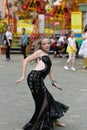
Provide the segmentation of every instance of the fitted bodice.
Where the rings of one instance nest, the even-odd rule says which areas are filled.
[[[46,88],[44,87],[43,87],[42,83],[43,85],[43,81],[50,71],[51,67],[52,64],[50,59],[49,56],[45,55],[40,57],[39,56],[39,60],[43,60],[41,61],[45,64],[45,68],[41,70],[33,70],[29,73],[27,78],[28,84],[32,92],[32,93],[36,93],[37,90],[37,93],[39,89],[43,89],[42,90],[44,89],[45,92]]]
[[[43,63],[44,61],[45,67],[42,71],[41,69],[42,73],[42,76],[45,78],[48,73],[50,72],[51,66],[52,64],[50,59],[49,56],[45,55],[41,57],[38,59],[42,60]]]

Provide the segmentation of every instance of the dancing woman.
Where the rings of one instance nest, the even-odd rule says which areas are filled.
[[[35,111],[31,119],[23,128],[23,130],[49,130],[54,127],[53,126],[53,125],[57,125],[60,126],[65,127],[65,124],[62,123],[57,120],[58,119],[64,115],[64,111],[65,113],[68,109],[68,106],[66,106],[63,104],[59,102],[55,101],[51,94],[49,92],[44,83],[44,79],[48,74],[52,82],[52,85],[59,89],[60,90],[62,90],[62,88],[55,82],[53,74],[51,68],[52,64],[50,59],[48,55],[48,52],[50,48],[50,39],[48,38],[43,38],[43,40],[42,38],[38,44],[37,50],[31,55],[27,57],[27,58],[23,60],[23,66],[22,75],[20,79],[15,82],[18,83],[19,83],[24,80],[25,76],[26,69],[27,67],[27,63],[33,61],[31,60],[36,60],[36,66],[29,74],[27,78],[27,82],[31,91],[33,98],[35,102]]]

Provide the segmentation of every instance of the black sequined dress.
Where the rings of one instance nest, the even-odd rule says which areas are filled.
[[[65,105],[54,100],[52,96],[47,89],[44,83],[44,80],[46,76],[47,76],[50,71],[51,65],[52,65],[51,62],[50,58],[46,55],[40,58],[40,61],[41,59],[43,63],[44,61],[45,67],[43,70],[32,70],[29,74],[27,78],[27,81],[32,94],[33,98],[35,102],[35,111],[32,118],[31,119],[23,128],[25,130],[51,130],[49,129],[53,128],[53,120],[58,119],[64,115],[64,111],[65,113],[68,109],[68,106],[65,106]]]

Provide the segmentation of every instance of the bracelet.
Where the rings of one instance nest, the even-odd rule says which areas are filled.
[[[58,83],[54,80],[52,80],[52,86],[55,86],[55,83]]]

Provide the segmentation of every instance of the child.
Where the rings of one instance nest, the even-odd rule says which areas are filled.
[[[75,71],[74,65],[76,52],[77,52],[76,43],[76,38],[74,36],[74,32],[72,31],[70,31],[68,41],[67,52],[69,56],[69,57],[64,67],[65,70],[69,70],[68,64],[69,65],[71,62],[71,70]]]

